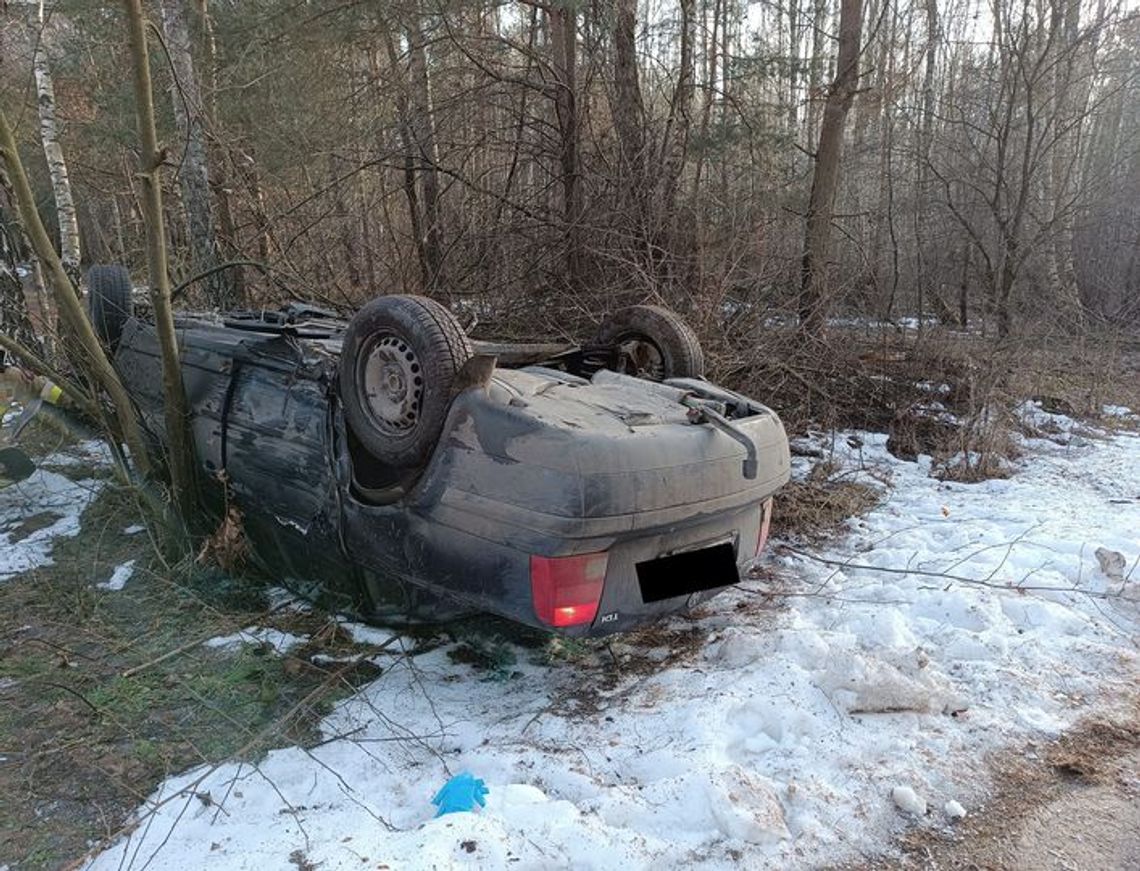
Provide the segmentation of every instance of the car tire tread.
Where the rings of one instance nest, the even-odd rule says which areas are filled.
[[[339,386],[346,420],[359,441],[376,459],[398,468],[414,468],[426,463],[442,428],[451,398],[455,377],[473,353],[470,343],[462,328],[448,309],[431,298],[412,295],[393,295],[375,298],[356,313],[345,333],[339,370]],[[424,387],[419,424],[406,435],[395,436],[381,432],[371,424],[357,385],[357,361],[361,353],[368,352],[370,337],[383,328],[393,330],[414,347],[423,373]]]
[[[641,335],[651,340],[660,350],[665,361],[665,378],[699,378],[704,376],[705,368],[703,350],[694,331],[676,312],[659,305],[644,304],[627,307],[612,314],[601,326],[595,340],[598,345],[610,345],[630,335]]]

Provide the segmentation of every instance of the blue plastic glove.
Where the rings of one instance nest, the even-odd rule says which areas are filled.
[[[474,778],[470,773],[463,772],[448,780],[432,799],[432,803],[438,807],[437,817],[448,813],[472,811],[477,803],[481,807],[485,805],[485,797],[489,791],[483,780]]]

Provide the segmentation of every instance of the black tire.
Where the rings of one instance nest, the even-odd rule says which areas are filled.
[[[88,298],[88,313],[97,336],[107,347],[114,349],[122,333],[123,327],[133,311],[131,282],[128,270],[121,265],[95,265],[90,268],[87,274]]]
[[[346,421],[363,447],[379,461],[402,469],[424,466],[440,434],[450,402],[456,375],[473,354],[469,340],[454,316],[440,304],[426,297],[393,295],[374,299],[356,313],[345,332],[339,367],[339,388]]]
[[[697,378],[705,376],[703,351],[695,333],[676,313],[664,307],[653,305],[636,305],[617,311],[603,322],[594,342],[600,346],[613,346],[619,349],[619,370],[628,374],[660,380],[672,378]]]

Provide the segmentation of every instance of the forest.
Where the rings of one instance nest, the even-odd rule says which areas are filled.
[[[702,334],[748,347],[763,330],[795,326],[797,339],[821,337],[836,317],[966,328],[998,336],[1136,325],[1140,310],[1140,19],[1134,4],[1104,0],[934,0],[905,4],[886,0],[654,0],[395,3],[162,0],[147,12],[170,275],[179,307],[255,308],[294,296],[348,310],[381,293],[422,293],[438,298],[495,333],[550,335],[624,302],[659,301],[683,312]],[[6,2],[3,14],[2,99],[42,217],[63,262],[77,276],[89,263],[122,262],[144,277],[146,242],[126,19],[118,3]],[[5,322],[38,321],[25,337],[53,332],[53,307],[37,269],[19,281],[30,250],[5,180],[3,269]]]
[[[1140,3],[1114,0],[0,0],[0,871],[70,868],[539,868],[1136,867],[1140,724]]]

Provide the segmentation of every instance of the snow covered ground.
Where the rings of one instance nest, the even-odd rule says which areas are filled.
[[[74,480],[49,469],[85,465],[109,465],[111,456],[102,442],[89,440],[79,442],[39,460],[40,468],[25,480],[0,489],[0,582],[29,570],[52,564],[51,553],[55,540],[62,537],[73,537],[79,533],[82,513],[100,492],[104,483],[94,479]],[[2,418],[4,426],[15,416],[15,412],[10,412]]]
[[[53,545],[56,538],[76,536],[79,532],[82,513],[99,492],[103,483],[93,480],[74,481],[60,474],[40,469],[23,481],[0,490],[0,581],[29,570],[50,564]],[[31,519],[36,519],[35,528],[24,528]]]
[[[679,620],[648,650],[618,639],[612,653],[629,667],[614,685],[597,683],[601,670],[571,661],[548,664],[520,649],[514,675],[501,681],[449,658],[445,646],[419,654],[392,644],[377,660],[386,671],[323,721],[325,744],[276,750],[257,763],[194,770],[170,779],[137,811],[137,827],[91,861],[89,868],[286,868],[307,861],[328,869],[456,867],[506,868],[807,867],[888,849],[891,836],[910,824],[949,825],[953,816],[976,809],[987,784],[986,754],[1029,738],[1052,735],[1136,685],[1140,593],[1140,436],[1026,441],[1027,454],[1013,478],[974,484],[945,483],[929,477],[930,462],[900,463],[885,451],[885,436],[863,433],[860,447],[834,440],[856,479],[889,479],[884,502],[829,548],[805,552],[775,543],[757,578],[710,603],[695,623]],[[432,795],[449,776],[467,770],[490,788],[485,809],[433,819]],[[1109,579],[1094,553],[1098,549],[1124,555],[1122,580]],[[691,656],[671,657],[670,642],[695,628],[700,641]]]

